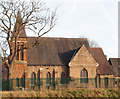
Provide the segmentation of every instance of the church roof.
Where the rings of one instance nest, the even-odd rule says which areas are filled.
[[[105,75],[110,74],[114,74],[114,73],[112,69],[107,60],[106,56],[105,56],[103,51],[102,48],[91,48],[91,53],[95,59],[98,63],[99,64],[98,69],[98,74],[107,74]]]
[[[115,73],[115,76],[120,77],[120,58],[111,58],[110,57],[109,62]]]
[[[69,61],[70,63],[71,58],[76,50],[76,49],[80,48],[83,44],[87,47],[89,46],[88,43],[87,39],[85,38],[51,38],[41,37],[38,41],[39,44],[35,45],[34,45],[37,38],[35,37],[28,37],[27,40],[29,48],[27,50],[27,57],[28,65],[68,65]],[[31,46],[32,45],[34,46]]]
[[[25,26],[23,25],[23,21],[21,17],[21,14],[18,10],[16,21],[14,28],[14,30],[15,36],[16,36],[18,32],[16,31],[20,30],[19,37],[26,37]]]
[[[82,47],[83,43],[90,52],[98,63],[99,63],[98,70],[98,74],[112,74],[114,73],[112,69],[107,61],[107,60],[101,48],[89,48],[89,44],[88,43],[87,38],[58,38],[40,37],[39,39],[36,37],[28,37],[26,36],[25,27],[23,24],[23,21],[21,17],[21,13],[19,12],[18,12],[14,29],[15,35],[17,35],[18,28],[20,31],[19,37],[26,37],[27,39],[28,48],[27,51],[27,60],[28,66],[38,66],[43,65],[48,66],[53,65],[51,66],[60,65],[64,65],[64,66],[68,65],[71,60],[72,57],[74,57],[75,52],[76,52]],[[38,40],[37,44],[35,44],[36,42],[36,40]]]

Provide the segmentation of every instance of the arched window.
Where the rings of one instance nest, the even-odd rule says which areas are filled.
[[[49,71],[46,75],[46,84],[51,84],[51,75]]]
[[[19,87],[19,80],[20,79],[16,78],[16,86]]]
[[[17,51],[16,60],[19,60],[19,43],[17,43]]]
[[[25,72],[21,78],[21,87],[24,87],[25,89]]]
[[[37,74],[37,82],[39,87],[39,89],[42,84],[43,84],[41,76],[40,69]]]
[[[22,43],[21,48],[21,59],[23,62],[24,58],[24,45]]]
[[[84,67],[81,71],[80,76],[80,83],[88,83],[88,73],[86,69]]]
[[[66,81],[65,74],[63,71],[61,74],[61,84],[65,84]]]
[[[40,69],[37,74],[37,77],[39,80],[40,76]]]
[[[106,77],[104,78],[105,88],[108,88],[108,77]]]
[[[53,76],[53,80],[55,80],[55,70],[54,69],[52,74]]]
[[[31,84],[34,84],[32,85],[36,84],[36,74],[33,72],[31,75]]]
[[[55,68],[52,73],[52,84],[55,89]]]

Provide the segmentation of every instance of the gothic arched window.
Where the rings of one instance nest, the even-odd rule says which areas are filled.
[[[36,74],[33,72],[31,75],[31,84],[36,84]]]
[[[16,60],[19,60],[19,43],[17,43],[17,51]]]
[[[51,84],[51,75],[49,71],[46,75],[46,84]]]
[[[16,78],[16,86],[19,87],[19,78]]]
[[[61,74],[61,84],[65,84],[66,81],[65,74],[63,71]]]
[[[40,69],[37,74],[37,78],[40,79]]]
[[[21,86],[25,88],[25,72],[21,78]]]
[[[55,71],[54,69],[52,75],[53,73],[53,80],[55,80]]]
[[[52,84],[55,85],[55,68],[52,73]]]
[[[88,83],[88,73],[86,69],[84,67],[81,71],[80,76],[80,83]]]
[[[23,62],[24,58],[24,45],[22,43],[21,48],[21,59]]]

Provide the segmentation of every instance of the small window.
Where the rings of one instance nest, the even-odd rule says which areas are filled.
[[[23,77],[21,77],[21,87],[25,88],[25,74],[24,72]]]
[[[52,84],[55,85],[55,68],[52,73]]]
[[[61,74],[61,84],[65,84],[66,82],[65,73],[63,71]]]
[[[54,69],[52,75],[53,73],[53,80],[55,80],[55,71]]]
[[[16,60],[19,60],[19,42],[17,46],[17,51]]]
[[[24,45],[22,43],[21,48],[21,59],[23,62],[24,58]]]
[[[34,85],[36,84],[36,74],[33,72],[31,75],[31,84]]]
[[[39,85],[40,83],[40,69],[37,74],[37,81]]]
[[[16,78],[16,87],[19,87],[19,80],[20,79]]]
[[[108,81],[109,83],[108,79],[109,81],[108,77],[104,77],[105,88],[108,88]]]
[[[51,84],[51,75],[49,71],[46,75],[46,84]]]

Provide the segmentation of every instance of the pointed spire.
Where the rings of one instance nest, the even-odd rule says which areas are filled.
[[[15,22],[21,23],[22,21],[21,15],[20,11],[18,11],[16,20],[18,20]]]
[[[17,35],[18,32],[17,32],[19,29],[20,32],[19,37],[26,37],[25,26],[23,26],[22,22],[23,24],[23,20],[22,20],[20,11],[18,11],[16,21],[14,28],[14,32],[16,33],[15,35]]]

